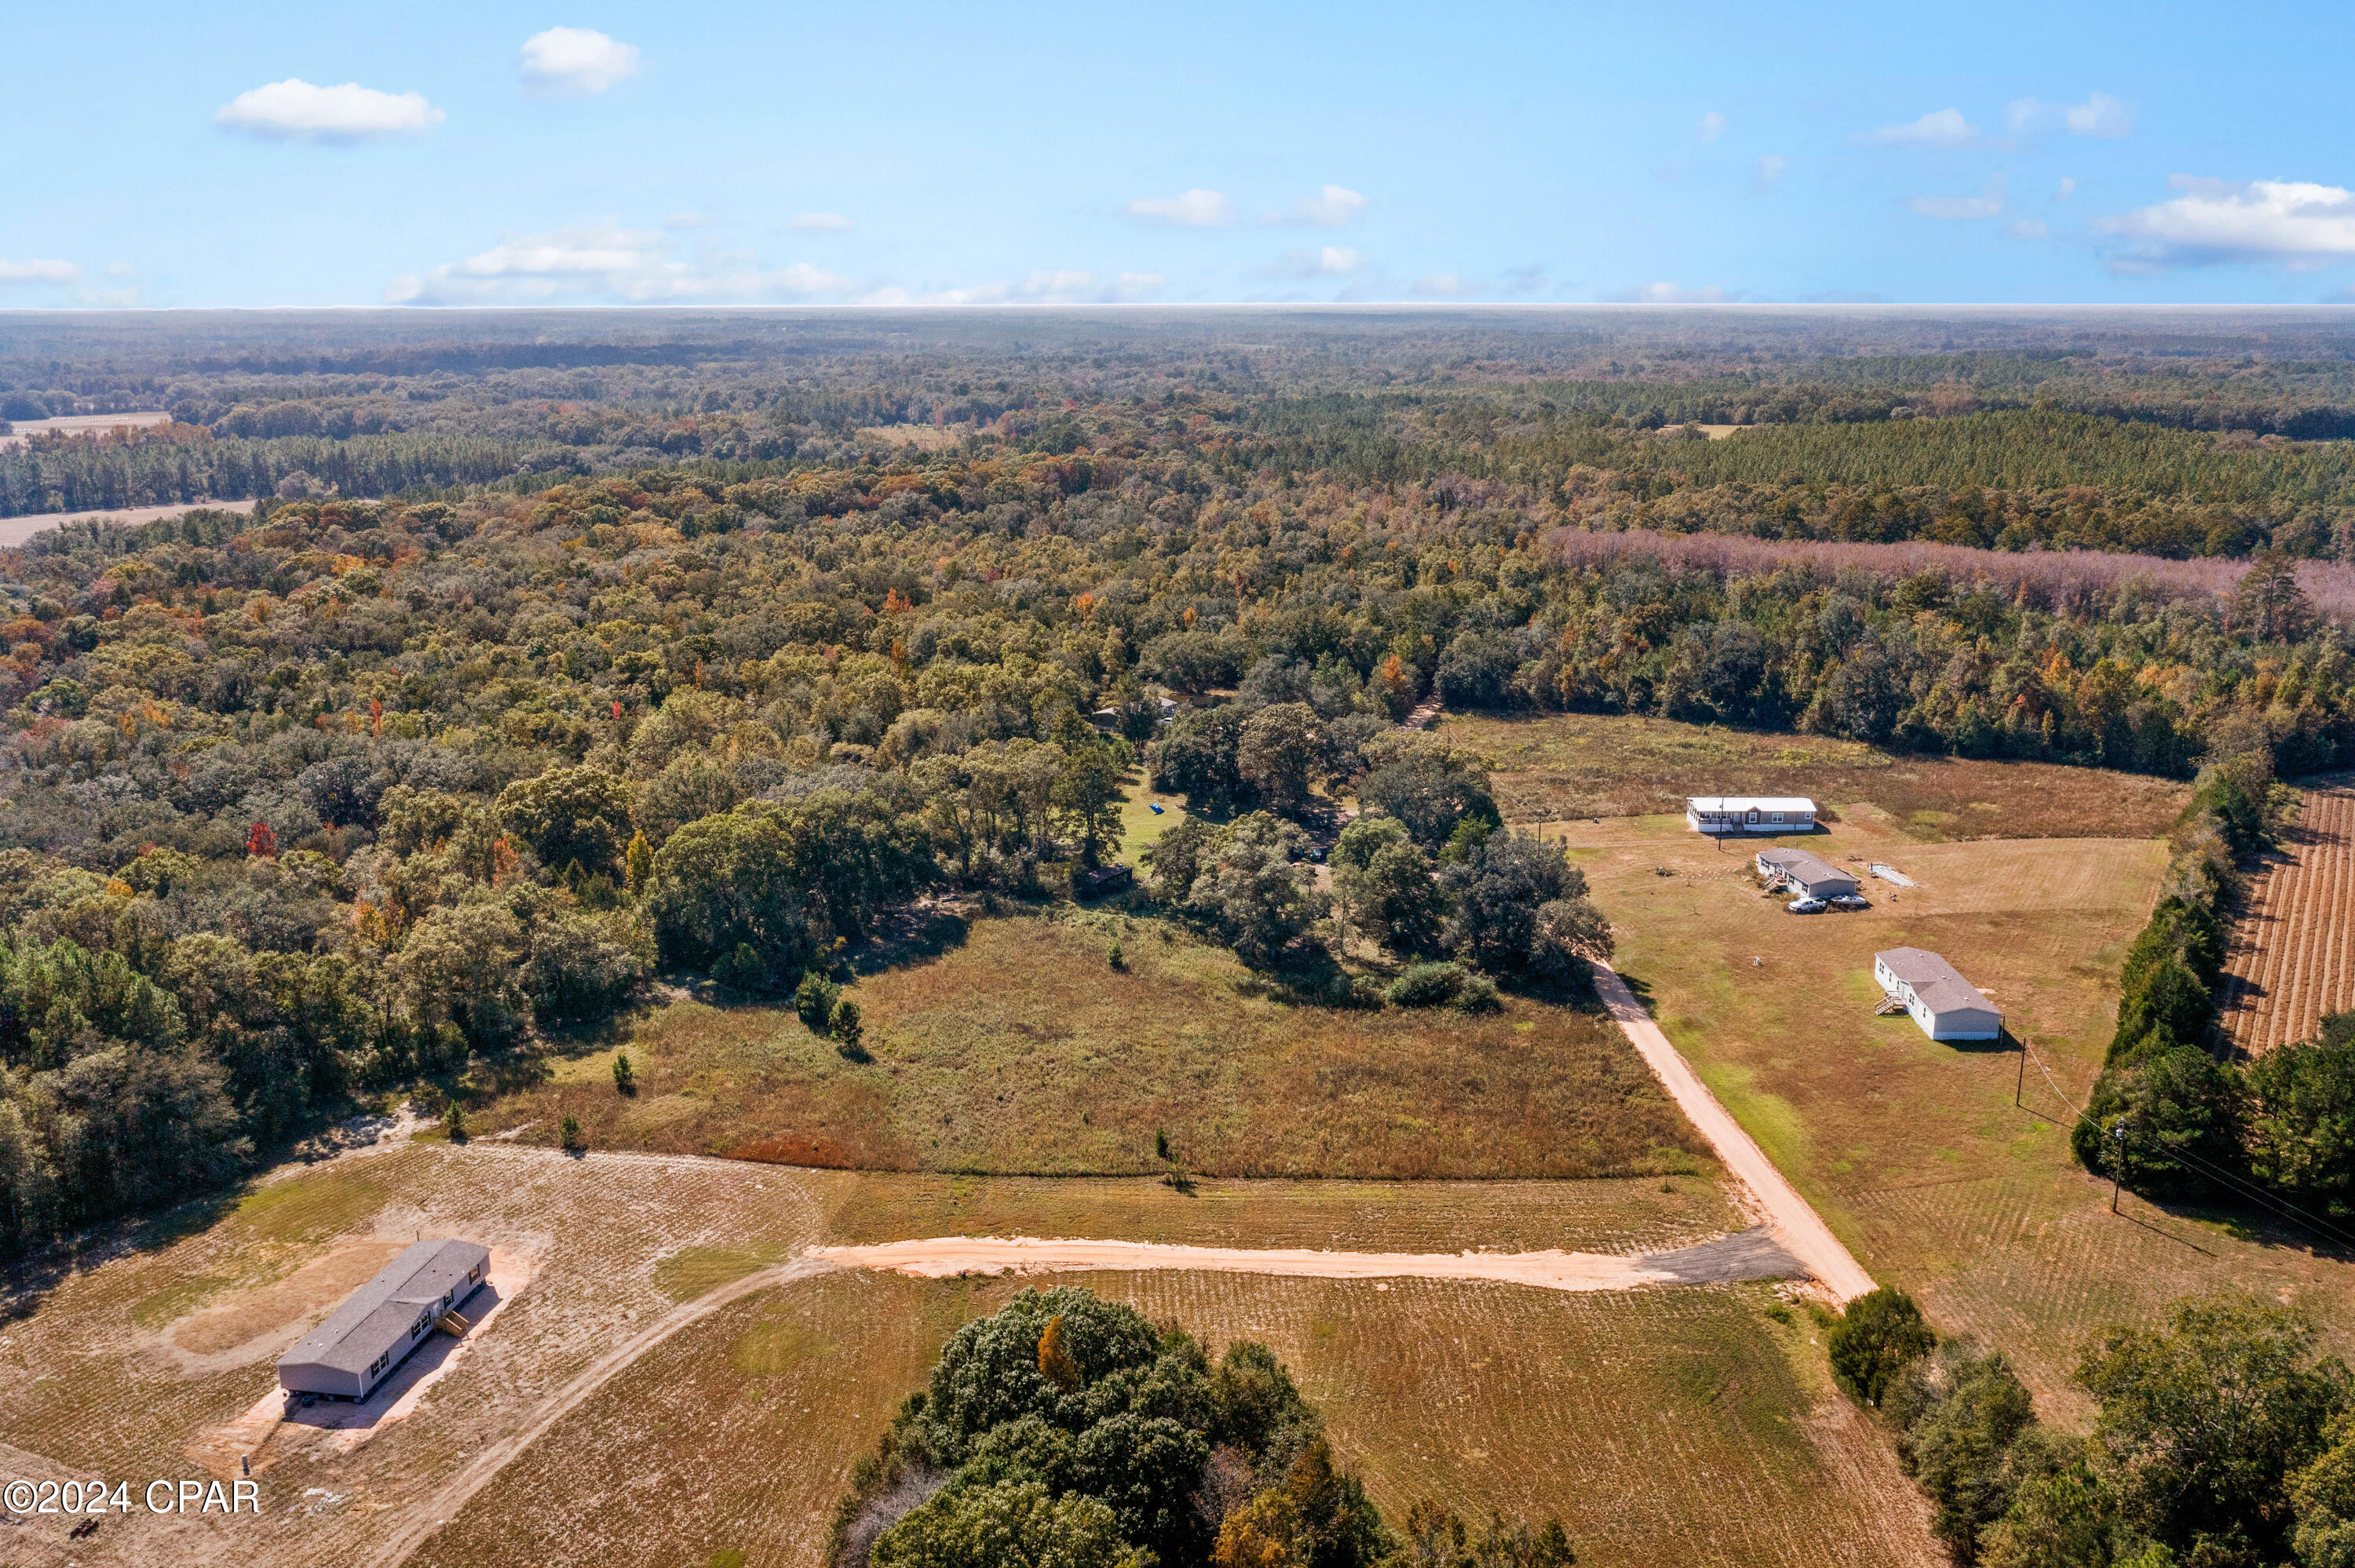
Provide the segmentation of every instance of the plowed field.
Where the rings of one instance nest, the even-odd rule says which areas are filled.
[[[2333,784],[2307,789],[2283,851],[2253,884],[2249,905],[2233,935],[2221,1026],[2234,1045],[2253,1055],[2312,1035],[2322,1016],[2355,1006],[2355,921],[2349,917],[2355,893],[2355,788]]]

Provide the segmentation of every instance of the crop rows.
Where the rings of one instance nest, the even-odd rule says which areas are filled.
[[[2355,922],[2346,917],[2350,899],[2355,899],[2355,790],[2335,785],[2305,791],[2298,820],[2289,832],[2286,848],[2256,881],[2245,913],[2236,927],[2227,965],[2228,980],[2220,1024],[2233,1045],[2253,1055],[2312,1035],[2322,1016],[2355,1006]]]

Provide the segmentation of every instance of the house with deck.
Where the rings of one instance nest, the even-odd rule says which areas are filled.
[[[1874,973],[1891,1004],[1902,1006],[1929,1037],[1937,1041],[1999,1040],[2003,1033],[2002,1014],[1993,1002],[1937,954],[1915,948],[1902,948],[1876,953]]]
[[[459,1336],[464,1334],[465,1319],[454,1314],[486,1279],[489,1252],[479,1244],[455,1239],[418,1240],[344,1301],[320,1325],[281,1357],[277,1369],[282,1388],[291,1393],[363,1401],[437,1328]]]
[[[1690,830],[1711,834],[1813,832],[1817,828],[1817,806],[1811,798],[1751,797],[1689,797],[1686,817]]]

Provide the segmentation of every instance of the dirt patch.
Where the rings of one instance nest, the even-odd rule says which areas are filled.
[[[383,1267],[406,1244],[399,1242],[361,1242],[345,1245],[274,1283],[242,1292],[183,1319],[168,1331],[172,1345],[193,1355],[211,1356],[236,1350],[328,1309]]]

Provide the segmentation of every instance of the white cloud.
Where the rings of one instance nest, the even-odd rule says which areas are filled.
[[[1712,111],[1704,114],[1697,123],[1696,129],[1699,139],[1704,143],[1712,143],[1721,137],[1728,127],[1728,121],[1721,112]]]
[[[1092,270],[1074,269],[1036,270],[1016,283],[991,283],[922,291],[893,285],[870,291],[852,302],[861,306],[985,306],[1014,303],[1058,305],[1129,303],[1150,299],[1167,282],[1164,274],[1122,272],[1108,280]]]
[[[536,91],[558,96],[588,96],[602,92],[637,72],[641,52],[634,46],[623,44],[601,31],[557,26],[533,36],[522,45],[521,69],[527,84]]]
[[[1980,195],[1974,196],[1914,196],[1908,201],[1909,207],[1919,216],[1944,221],[1967,221],[1990,219],[2000,216],[2003,209],[2005,179],[1999,175],[1990,179]]]
[[[1756,158],[1753,166],[1753,183],[1755,189],[1762,192],[1769,190],[1788,172],[1788,161],[1784,155],[1768,154]]]
[[[814,211],[796,214],[787,226],[796,232],[821,232],[825,233],[846,232],[853,228],[852,220],[845,216],[831,212]]]
[[[101,270],[108,277],[121,278],[133,276],[136,270],[132,264],[119,261],[106,264]]]
[[[1181,227],[1220,227],[1234,222],[1233,201],[1224,193],[1197,187],[1170,197],[1139,197],[1128,202],[1125,210],[1130,216],[1149,221]]]
[[[246,91],[218,111],[216,123],[268,139],[346,144],[377,138],[421,132],[444,122],[446,115],[415,90],[393,94],[349,83],[326,88],[292,78]]]
[[[1307,279],[1311,278],[1348,276],[1359,270],[1367,260],[1359,250],[1346,247],[1327,246],[1286,252],[1279,261],[1259,271],[1262,276]]]
[[[1337,185],[1326,184],[1316,195],[1301,198],[1284,211],[1267,213],[1264,221],[1330,228],[1343,227],[1369,206],[1368,198],[1361,194]]]
[[[2049,238],[2049,231],[2044,220],[2030,217],[2016,220],[2006,228],[2004,231],[2010,238],[2031,241],[2041,241]]]
[[[2081,105],[2049,104],[2031,98],[2016,101],[2007,110],[2007,124],[2015,136],[2052,129],[2098,139],[2116,139],[2130,133],[2134,124],[2134,112],[2126,103],[2108,94],[2094,90]]]
[[[1662,305],[1679,304],[1711,304],[1733,302],[1737,296],[1721,288],[1714,287],[1689,288],[1661,281],[1606,297],[1609,302],[1619,302]]]
[[[1453,272],[1426,274],[1417,280],[1411,285],[1411,291],[1420,297],[1440,299],[1455,298],[1466,292],[1466,286],[1460,274]]]
[[[1866,141],[1894,145],[1951,147],[1973,143],[1980,134],[1977,127],[1967,121],[1959,111],[1951,108],[1930,112],[1909,123],[1880,127],[1866,134]]]
[[[2076,187],[2076,182],[2073,177],[2062,176],[2056,188],[2053,199],[2057,201],[2064,201],[2070,198]]]
[[[2111,262],[2112,270],[2140,274],[2170,266],[2256,261],[2279,263],[2299,270],[2355,259],[2355,191],[2310,182],[2259,181],[2240,184],[2178,175],[2169,182],[2182,196],[2103,221],[2101,229],[2128,242],[2128,249]]]
[[[688,260],[674,253],[675,238],[656,230],[631,229],[610,219],[576,225],[548,234],[510,237],[486,251],[421,274],[398,278],[386,289],[386,302],[435,305],[548,302],[603,299],[645,303],[698,301],[751,302],[839,295],[852,287],[850,280],[805,263],[763,271],[742,253],[710,251]]]
[[[0,259],[0,285],[21,283],[64,283],[75,281],[80,276],[80,267],[69,261],[56,260],[32,260],[18,261]]]

